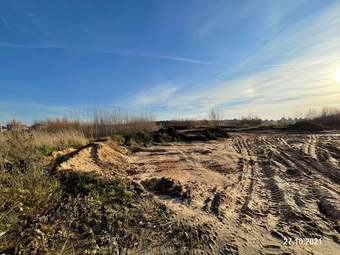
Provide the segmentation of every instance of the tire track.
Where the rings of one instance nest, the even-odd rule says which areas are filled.
[[[308,157],[303,157],[304,161],[302,162],[307,165],[313,170],[319,173],[325,177],[326,177],[332,181],[337,182],[335,183],[340,184],[340,173],[339,169],[334,168],[332,165],[325,163],[327,165],[323,165],[320,163],[315,159],[307,156]],[[292,158],[294,158],[296,154],[299,154],[299,151],[295,151],[287,150],[287,155]],[[302,165],[302,163],[296,162],[294,162],[295,164]]]
[[[252,214],[251,210],[249,209],[249,205],[251,202],[256,181],[254,177],[255,173],[255,161],[253,157],[255,149],[252,142],[248,137],[237,136],[233,141],[233,147],[235,151],[239,154],[239,174],[238,183],[235,187],[234,191],[236,195],[235,204],[234,210],[239,214],[236,220],[237,224],[242,224],[244,218],[244,214]]]
[[[301,171],[307,175],[310,175],[312,172],[312,170],[306,165],[304,163],[305,156],[300,154],[299,155],[299,150],[292,150],[294,149],[285,150],[278,148],[280,155],[289,166],[295,169],[300,173]],[[290,154],[289,152],[290,150]]]

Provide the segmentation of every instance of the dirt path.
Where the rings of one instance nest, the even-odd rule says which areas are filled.
[[[199,254],[340,254],[340,136],[336,133],[308,134],[287,134],[264,132],[232,133],[230,138],[203,142],[178,142],[149,147],[141,151],[132,153],[127,159],[132,174],[130,178],[139,183],[175,213],[174,221],[184,221],[198,227],[203,231],[202,240],[208,243],[208,249],[194,251]],[[312,237],[317,244],[305,245]],[[285,239],[291,239],[291,245],[284,245]],[[304,244],[298,245],[300,237]]]

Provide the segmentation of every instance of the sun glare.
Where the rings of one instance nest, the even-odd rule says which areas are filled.
[[[335,76],[340,83],[340,69],[336,72]]]

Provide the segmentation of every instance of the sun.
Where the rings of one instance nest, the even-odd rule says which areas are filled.
[[[334,77],[336,77],[339,82],[340,82],[340,68],[336,73]]]

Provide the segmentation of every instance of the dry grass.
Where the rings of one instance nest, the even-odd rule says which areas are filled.
[[[53,133],[45,131],[33,131],[29,134],[31,134],[32,144],[35,147],[39,147],[43,145],[47,145],[57,149],[60,150],[70,147],[74,148],[78,148],[82,147],[88,143],[89,139],[85,137],[85,136],[82,131],[70,130],[64,130]]]
[[[39,130],[21,131],[8,131],[0,134],[0,168],[4,168],[8,164],[19,168],[23,161],[26,165],[33,158],[37,156],[47,156],[55,150],[62,150],[70,147],[75,148],[79,148],[87,144],[91,139],[117,135],[123,135],[140,132],[149,132],[156,131],[158,128],[155,122],[155,116],[151,113],[143,109],[136,111],[123,110],[119,108],[105,107],[107,106],[98,107],[96,104],[92,107],[85,107],[81,110],[77,109],[70,109],[69,118],[48,117],[45,121],[34,121],[35,124],[39,123],[44,125],[44,129]],[[21,122],[14,122],[16,124]]]
[[[140,132],[149,132],[156,131],[158,127],[155,122],[155,116],[153,113],[143,109],[133,111],[109,106],[98,106],[95,104],[91,107],[84,107],[81,109],[71,108],[67,117],[60,118],[58,117],[49,117],[44,121],[40,121],[36,120],[35,123],[46,125],[46,129],[51,132],[57,132],[61,130],[79,130],[88,138],[98,138],[106,136],[111,136],[119,134],[122,135]]]
[[[38,156],[47,156],[55,150],[62,150],[70,147],[75,148],[79,148],[87,144],[90,140],[84,136],[84,135],[81,131],[69,130],[60,131],[53,133],[42,130],[33,130],[29,131],[7,131],[0,134],[0,142],[1,146],[0,151],[0,169],[5,167],[6,165],[11,164],[11,167],[20,167],[20,165],[23,161],[30,162],[34,158]]]
[[[44,172],[41,167],[32,167],[24,173],[15,170],[10,173],[0,169],[0,187],[1,191],[0,202],[0,232],[6,233],[10,230],[14,230],[15,226],[21,220],[23,215],[29,216],[38,208],[44,207],[46,202],[54,191],[58,188],[57,180]],[[0,250],[8,245],[9,239],[3,238],[0,242]]]

